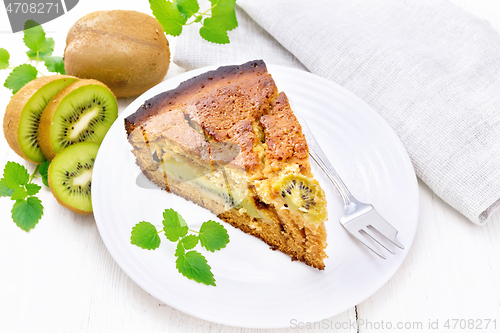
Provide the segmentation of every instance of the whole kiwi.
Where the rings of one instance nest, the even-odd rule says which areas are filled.
[[[169,45],[161,26],[155,18],[141,12],[122,10],[93,12],[79,19],[70,29],[67,36],[64,58],[65,69],[67,74],[86,79],[95,79],[104,83],[112,90],[116,97],[127,97],[139,95],[160,82],[165,76],[169,68],[170,54]]]

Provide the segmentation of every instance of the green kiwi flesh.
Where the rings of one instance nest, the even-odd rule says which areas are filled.
[[[41,115],[48,103],[59,91],[77,80],[76,78],[65,77],[51,82],[38,89],[28,101],[22,111],[19,122],[18,137],[19,144],[24,154],[31,160],[37,163],[42,163],[46,160],[42,152],[38,140],[38,127]]]
[[[116,119],[118,114],[118,108],[116,100],[112,93],[106,87],[99,85],[85,85],[71,92],[61,100],[57,109],[53,115],[50,132],[50,142],[55,153],[57,153],[67,146],[80,142],[89,141],[95,142],[100,144],[108,130]]]
[[[273,190],[278,193],[284,202],[285,207],[294,210],[297,214],[301,214],[310,221],[315,222],[321,222],[325,220],[327,215],[326,210],[326,203],[325,194],[317,182],[300,174],[295,174],[287,174],[273,183]]]
[[[51,190],[56,199],[64,206],[78,213],[92,213],[91,190],[92,171],[99,147],[99,144],[92,142],[83,142],[69,146],[61,151],[51,162],[48,173],[49,182]]]

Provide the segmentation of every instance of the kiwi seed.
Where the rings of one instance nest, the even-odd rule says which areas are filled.
[[[91,191],[92,171],[99,147],[99,144],[92,142],[82,142],[70,146],[62,150],[58,153],[49,166],[48,177],[50,188],[54,196],[60,204],[80,214],[87,214],[92,212]]]
[[[101,82],[94,80],[81,80],[70,85],[62,90],[49,102],[40,119],[39,136],[40,147],[46,159],[51,160],[60,151],[66,147],[76,143],[91,141],[100,144],[108,130],[118,115],[118,108],[116,98],[108,88]]]
[[[326,218],[326,201],[324,192],[316,182],[300,174],[287,174],[273,183],[273,190],[279,193],[284,202],[284,207],[293,209],[306,215],[310,220],[320,222]]]
[[[7,106],[4,117],[3,127],[5,137],[10,146],[18,155],[27,160],[39,164],[44,163],[45,159],[40,148],[39,141],[39,124],[41,115],[48,103],[59,91],[77,80],[77,78],[59,75],[54,75],[38,78],[28,83],[14,95]]]

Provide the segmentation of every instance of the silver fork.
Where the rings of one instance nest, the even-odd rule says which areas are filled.
[[[354,237],[383,259],[387,258],[372,245],[368,241],[370,237],[373,240],[394,255],[396,253],[384,244],[383,238],[385,238],[401,249],[405,247],[398,241],[397,236],[398,231],[378,213],[372,205],[361,202],[353,196],[333,167],[317,142],[307,124],[303,119],[299,119],[308,143],[310,156],[320,167],[338,190],[344,202],[344,213],[340,219],[342,226]]]

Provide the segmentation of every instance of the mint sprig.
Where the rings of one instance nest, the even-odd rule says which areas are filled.
[[[12,69],[4,84],[5,87],[12,90],[14,94],[21,89],[24,85],[42,75],[38,68],[39,63],[44,62],[46,67],[49,72],[65,74],[63,58],[59,57],[51,56],[54,50],[55,43],[52,38],[47,38],[41,25],[32,20],[28,20],[25,24],[23,41],[28,49],[26,52],[29,61],[14,68],[10,62],[10,53],[5,49],[0,47],[0,70],[5,69]]]
[[[226,44],[230,42],[228,35],[228,31],[235,29],[238,25],[235,10],[236,0],[210,0],[211,8],[204,12],[200,12],[200,7],[197,0],[149,0],[150,6],[153,14],[161,25],[165,33],[169,35],[176,36],[180,35],[184,26],[196,23],[201,23],[200,36],[210,42],[221,44]]]
[[[8,68],[10,64],[9,62],[10,58],[10,54],[9,53],[6,49],[2,48],[0,48],[0,70]]]
[[[3,176],[0,180],[0,197],[9,197],[15,202],[11,211],[12,218],[16,225],[26,232],[35,227],[43,214],[43,206],[39,198],[35,196],[41,189],[42,187],[32,182],[34,177],[38,171],[39,167],[30,175],[25,167],[15,162],[8,161],[4,169]]]
[[[14,68],[13,70],[7,78],[4,84],[4,86],[13,91],[13,94],[17,93],[21,88],[29,82],[37,78],[38,72],[36,68],[29,64],[23,64]]]
[[[214,276],[206,259],[201,253],[193,249],[199,244],[207,250],[212,252],[224,248],[229,242],[229,237],[227,231],[220,223],[210,220],[202,224],[199,232],[189,229],[186,222],[179,213],[172,209],[166,209],[163,214],[163,227],[159,232],[152,223],[144,221],[138,223],[132,228],[131,237],[131,243],[144,249],[153,250],[159,248],[161,240],[158,233],[163,232],[168,240],[178,243],[174,254],[176,258],[176,269],[183,275],[188,278],[207,285],[216,285]]]
[[[32,20],[28,20],[25,24],[24,29],[24,36],[23,40],[25,44],[29,49],[26,53],[31,60],[42,60],[46,57],[51,55],[54,50],[55,43],[52,38],[47,38],[43,29],[38,23]]]

